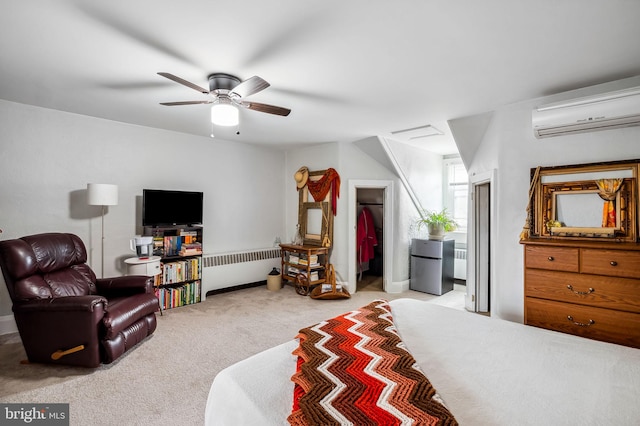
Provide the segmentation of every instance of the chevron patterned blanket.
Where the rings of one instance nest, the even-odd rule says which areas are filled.
[[[288,420],[292,425],[457,425],[455,418],[442,403],[435,390],[404,345],[393,323],[391,308],[386,300],[377,300],[359,309],[319,323],[301,330],[297,337],[300,343],[293,354],[297,356],[297,371],[291,378],[294,383],[293,408]]]

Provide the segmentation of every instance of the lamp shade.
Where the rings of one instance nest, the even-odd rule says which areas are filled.
[[[211,122],[216,125],[223,126],[234,126],[238,125],[239,121],[239,113],[238,109],[234,106],[230,104],[220,103],[213,105],[211,109]]]
[[[88,200],[88,205],[100,205],[105,206],[118,204],[118,186],[113,184],[100,184],[90,183],[87,184]]]

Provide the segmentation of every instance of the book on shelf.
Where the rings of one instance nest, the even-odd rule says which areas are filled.
[[[179,252],[180,256],[186,256],[201,255],[202,253],[202,251],[197,249],[184,249]]]
[[[171,284],[200,279],[201,269],[201,258],[198,257],[194,258],[176,261],[161,263],[161,284]]]
[[[193,242],[189,243],[183,243],[181,247],[181,249],[179,253],[181,256],[185,256],[198,255],[202,254],[202,248],[201,243],[197,242]]]
[[[193,282],[187,283],[177,287],[158,288],[156,292],[160,305],[164,309],[169,309],[200,302],[201,283],[199,280]]]
[[[153,238],[153,253],[154,255],[163,256],[164,254],[164,239],[162,236],[154,235]]]
[[[181,230],[180,234],[183,244],[189,244],[196,243],[197,241],[197,231]]]
[[[179,236],[164,236],[164,256],[166,257],[175,256],[179,255],[179,252],[181,248],[182,241]]]
[[[294,255],[290,255],[289,258],[289,263],[294,264],[298,264],[300,263],[300,259],[299,257]]]
[[[298,273],[308,277],[309,281],[318,281],[319,279],[319,275],[317,271],[312,271],[309,275],[306,270],[303,270],[299,272]]]
[[[318,256],[316,255],[311,255],[306,258],[303,257],[299,259],[299,263],[303,265],[316,264],[318,264]]]
[[[296,275],[302,272],[301,271],[301,270],[295,267],[289,266],[287,270],[288,274],[291,275]]]

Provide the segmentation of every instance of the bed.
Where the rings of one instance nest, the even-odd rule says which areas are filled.
[[[390,302],[394,323],[404,343],[460,425],[527,425],[532,424],[575,425],[621,425],[640,424],[640,350],[578,337],[488,317],[412,299],[398,299]],[[293,339],[226,368],[215,377],[210,389],[205,412],[205,425],[288,425],[287,418],[291,412],[294,385],[290,378],[296,370],[296,358],[292,353],[299,344]]]

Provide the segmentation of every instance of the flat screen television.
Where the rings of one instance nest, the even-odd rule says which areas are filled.
[[[142,226],[190,225],[202,224],[203,216],[203,192],[145,189],[143,191],[142,216]]]

